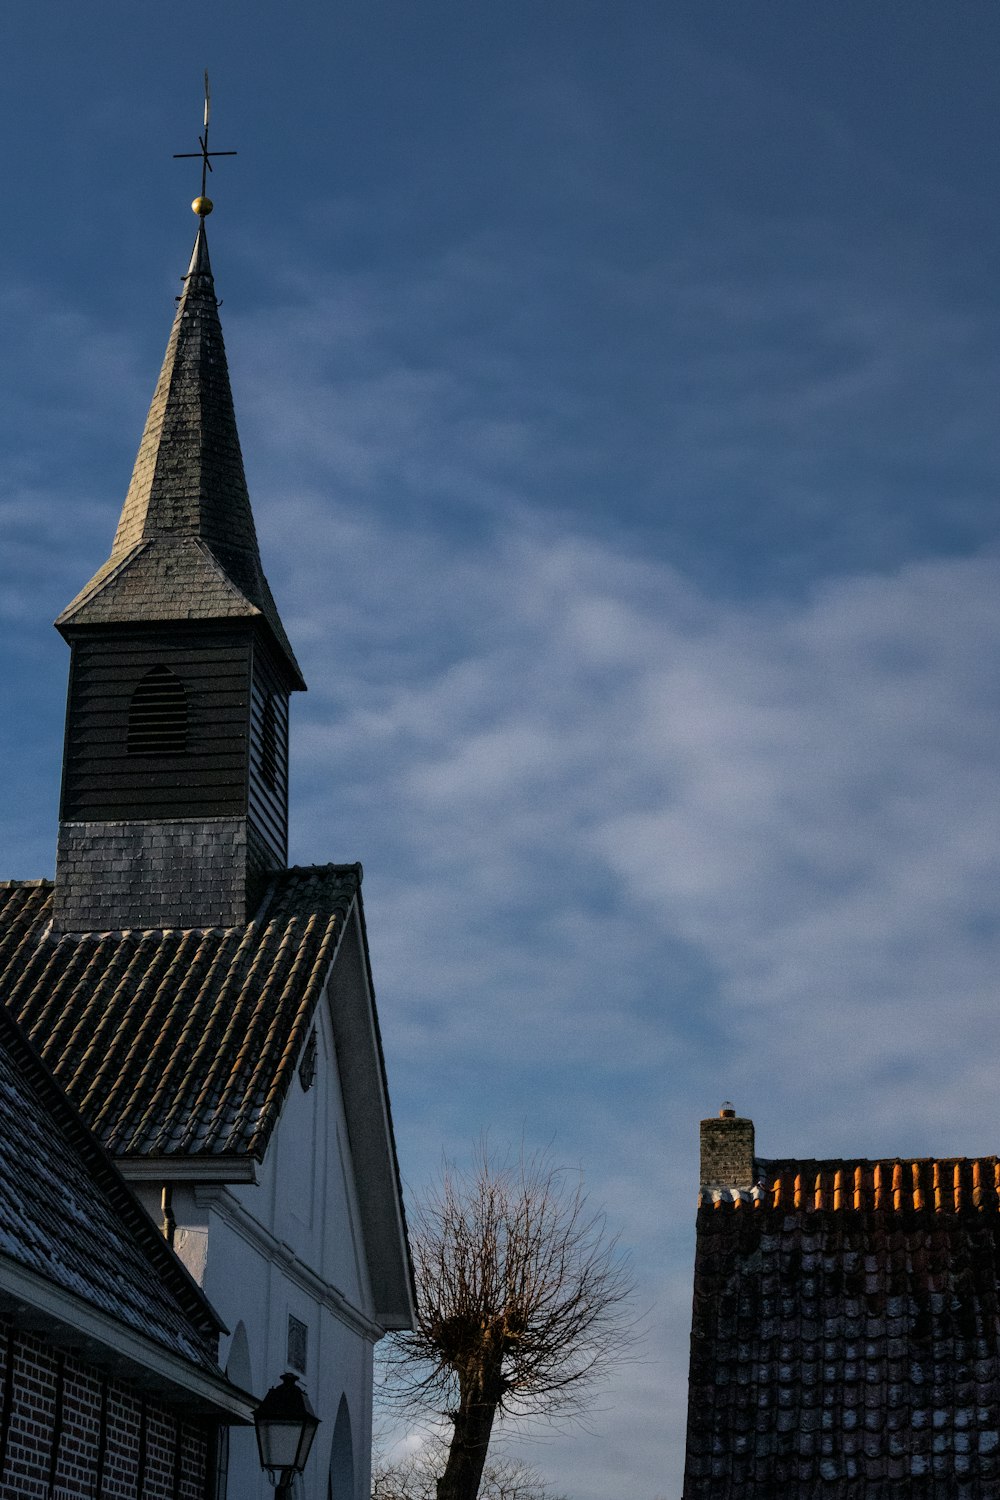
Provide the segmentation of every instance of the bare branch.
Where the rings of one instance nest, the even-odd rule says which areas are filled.
[[[394,1335],[388,1356],[391,1385],[411,1406],[446,1414],[454,1425],[451,1453],[437,1488],[438,1500],[474,1500],[495,1417],[572,1414],[584,1405],[592,1387],[629,1343],[630,1327],[624,1308],[633,1288],[630,1273],[602,1214],[590,1210],[579,1174],[554,1165],[546,1155],[499,1157],[480,1144],[467,1174],[448,1164],[411,1216],[411,1240],[418,1292],[416,1330]]]
[[[436,1500],[437,1478],[447,1462],[447,1445],[442,1439],[431,1437],[416,1449],[392,1458],[376,1440],[372,1461],[372,1500]],[[553,1494],[535,1469],[521,1460],[502,1454],[490,1458],[485,1465],[480,1484],[478,1500],[566,1500],[566,1497]]]

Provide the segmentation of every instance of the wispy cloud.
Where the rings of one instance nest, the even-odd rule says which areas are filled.
[[[326,508],[298,519],[315,544],[312,578],[301,579],[316,642],[334,642],[335,671],[317,651],[321,687],[297,739],[303,803],[301,827],[315,827],[326,798],[330,820],[384,846],[408,866],[387,875],[427,941],[440,946],[448,915],[490,913],[483,932],[491,946],[502,922],[522,935],[509,951],[488,958],[521,969],[525,932],[572,944],[615,918],[700,958],[714,981],[734,1046],[745,1047],[765,1016],[774,1017],[787,1046],[801,1028],[813,1033],[830,1013],[882,1015],[895,1002],[916,1008],[894,1051],[917,1065],[925,1040],[917,1019],[922,995],[988,974],[995,940],[988,883],[995,870],[996,698],[991,669],[1000,625],[993,558],[946,561],[827,584],[800,605],[742,607],[700,595],[670,570],[521,520],[499,544],[418,546],[397,530],[355,524],[346,538]],[[468,982],[468,950],[456,954],[456,982],[447,983],[447,943],[430,983],[438,997]],[[854,1077],[869,1042],[864,1029],[841,1040],[840,1063]],[[369,654],[365,638],[369,619],[400,648]],[[321,541],[330,525],[340,588],[323,598],[325,575],[335,559]],[[427,626],[436,650],[405,647]],[[809,1016],[809,995],[826,995],[826,1012]],[[438,599],[449,626],[434,623]]]
[[[487,233],[415,263],[407,277],[284,267],[280,306],[248,315],[224,309],[242,427],[269,573],[312,690],[295,708],[294,857],[361,859],[401,1154],[413,1183],[482,1130],[556,1143],[624,1229],[652,1316],[648,1362],[617,1375],[588,1446],[555,1437],[532,1455],[577,1500],[617,1493],[675,1494],[682,1438],[698,1121],[728,1094],[756,1118],[764,1154],[988,1149],[997,1041],[997,658],[1000,610],[981,460],[959,461],[983,415],[993,357],[963,311],[874,274],[872,259],[834,257],[808,234],[796,275],[768,265],[777,230],[745,222],[733,231],[759,251],[740,266],[680,241],[644,268],[592,256],[565,274],[557,256]],[[106,553],[155,369],[135,381],[136,351],[36,299],[23,304],[42,331],[37,371],[29,360],[9,438],[18,457],[1,497],[0,601],[16,661],[7,753],[14,866],[52,840],[56,799],[42,800],[34,751],[44,738],[57,765],[64,659],[45,624]],[[43,443],[16,443],[62,396],[45,373],[65,342],[75,436],[54,483]],[[84,487],[70,470],[90,413],[104,455]],[[937,355],[964,366],[932,435]],[[138,412],[123,462],[109,438],[133,404]],[[581,332],[582,296],[593,298],[594,330]],[[944,499],[933,466],[954,467]]]
[[[314,542],[299,598],[313,624],[305,668],[320,686],[297,732],[296,850],[303,858],[364,855],[377,968],[405,1169],[419,1181],[444,1142],[455,1151],[482,1126],[547,1139],[583,1161],[596,1193],[622,1222],[663,1335],[655,1365],[678,1410],[685,1373],[697,1120],[729,1093],[757,1119],[763,1154],[988,1149],[994,1078],[976,1059],[1000,1045],[995,986],[1000,940],[993,900],[1000,863],[996,657],[1000,642],[997,565],[992,556],[913,565],[824,584],[799,603],[741,605],[702,593],[670,568],[512,513],[504,537],[475,542],[428,538],[298,501],[296,531]],[[623,1374],[617,1395],[634,1420],[662,1434],[663,1393],[648,1370]],[[572,1444],[556,1449],[559,1474],[573,1469]]]

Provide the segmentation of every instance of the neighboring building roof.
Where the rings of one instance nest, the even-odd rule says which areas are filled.
[[[56,620],[59,628],[151,622],[259,617],[269,629],[287,665],[294,688],[305,686],[262,568],[240,448],[223,339],[204,226],[201,222],[109,560]]]
[[[998,1158],[869,1161],[755,1160],[752,1185],[726,1186],[706,1173],[703,1126],[703,1187],[698,1211],[685,1500],[875,1500],[997,1500],[1000,1492],[1000,1165]],[[731,1121],[734,1131],[750,1122]]]
[[[215,1346],[223,1325],[168,1246],[8,1014],[0,1006],[0,1292],[6,1287],[12,1264],[101,1312],[205,1372],[219,1376]]]
[[[86,1120],[115,1155],[248,1155],[260,1161],[275,1123],[348,914],[360,896],[361,866],[295,867],[275,876],[261,914],[242,928],[62,934],[51,931],[52,883],[0,882],[0,999],[17,1019]]]

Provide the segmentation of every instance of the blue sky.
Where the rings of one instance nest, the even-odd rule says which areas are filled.
[[[631,1251],[650,1328],[642,1359],[618,1372],[585,1430],[531,1439],[529,1458],[574,1500],[677,1495],[682,1456],[698,1123],[728,1096],[755,1118],[762,1155],[996,1151],[1000,846],[997,527],[1000,198],[996,91],[1000,14],[994,5],[517,0],[491,6],[435,0],[87,6],[8,0],[0,72],[8,232],[0,243],[0,567],[6,874],[51,874],[67,656],[49,622],[107,554],[193,235],[194,168],[170,157],[196,144],[202,67],[213,75],[213,145],[240,153],[217,167],[210,235],[249,478],[269,574],[311,690],[295,704],[293,859],[361,861],[403,1172],[414,1185],[486,1129],[577,1162]]]

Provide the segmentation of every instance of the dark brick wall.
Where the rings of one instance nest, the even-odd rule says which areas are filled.
[[[0,1500],[93,1500],[97,1480],[101,1442],[102,1375],[97,1370],[69,1355],[61,1354],[41,1338],[17,1330],[12,1339],[9,1326],[0,1321],[0,1433],[7,1431],[0,1483]],[[132,1500],[140,1492],[144,1500],[203,1500],[208,1468],[210,1426],[181,1417],[150,1400],[145,1405],[145,1474],[139,1475],[140,1427],[143,1421],[143,1400],[127,1385],[111,1379],[107,1389],[102,1500]],[[11,1406],[5,1410],[7,1357],[13,1347]],[[62,1366],[61,1424],[56,1432],[57,1391],[60,1362]]]
[[[731,1115],[722,1116],[701,1121],[701,1186],[723,1186],[750,1189],[755,1183],[754,1156],[754,1128],[752,1120]]]
[[[247,909],[247,832],[244,818],[196,821],[61,823],[59,832],[54,899],[54,924],[58,930],[74,932],[241,926],[250,918]]]

